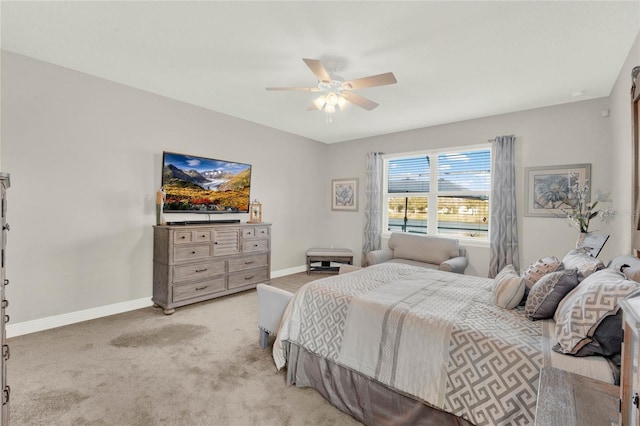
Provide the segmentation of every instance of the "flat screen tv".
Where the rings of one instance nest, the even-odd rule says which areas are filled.
[[[242,163],[169,152],[163,152],[162,186],[166,194],[164,213],[249,213],[250,199],[251,165]]]

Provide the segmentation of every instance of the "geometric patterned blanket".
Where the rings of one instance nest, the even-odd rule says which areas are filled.
[[[307,283],[296,293],[286,309],[272,353],[278,370],[286,365],[286,342],[294,343],[315,354],[347,368],[353,369],[391,388],[408,394],[478,425],[525,425],[534,423],[539,371],[543,365],[542,342],[542,321],[528,321],[522,308],[507,311],[494,305],[491,290],[491,279],[450,273],[401,264],[380,264],[354,272]]]

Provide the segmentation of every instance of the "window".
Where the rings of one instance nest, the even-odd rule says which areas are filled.
[[[384,160],[383,214],[384,228],[390,231],[398,231],[483,240],[488,240],[489,224],[489,199],[491,187],[491,149],[486,145],[481,149],[452,150],[397,156],[386,156]]]

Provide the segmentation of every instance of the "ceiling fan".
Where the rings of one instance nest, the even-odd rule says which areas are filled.
[[[393,73],[389,72],[347,81],[343,81],[333,78],[322,64],[320,60],[303,58],[303,60],[313,73],[318,80],[317,86],[313,87],[267,87],[266,90],[271,91],[296,91],[321,92],[320,96],[314,100],[308,110],[315,110],[324,111],[329,114],[336,112],[336,107],[343,110],[349,102],[367,110],[374,110],[379,104],[353,92],[355,90],[398,83]]]

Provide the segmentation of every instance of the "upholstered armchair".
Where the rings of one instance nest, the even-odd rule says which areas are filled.
[[[463,274],[468,264],[465,249],[460,247],[457,239],[414,234],[402,232],[392,232],[387,248],[366,253],[365,260],[368,266],[386,262],[402,263],[451,272]]]

